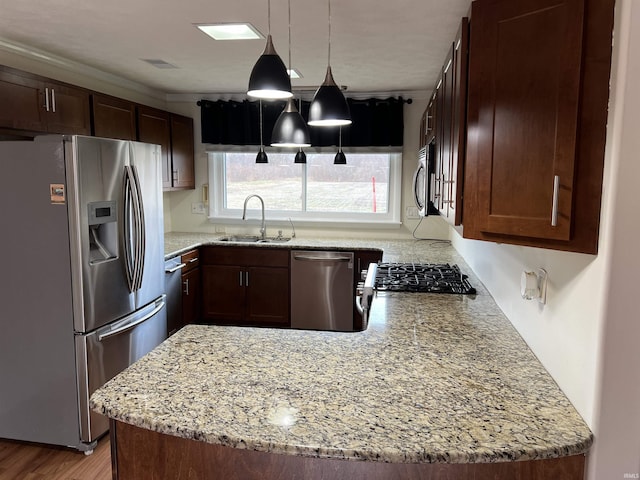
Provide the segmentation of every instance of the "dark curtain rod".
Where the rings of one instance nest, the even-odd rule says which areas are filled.
[[[410,104],[414,103],[413,102],[412,98],[405,99],[401,96],[400,95],[397,99],[397,100],[403,103]],[[369,99],[358,99],[348,98],[348,100],[357,101],[362,101],[377,100],[381,102],[385,102],[385,99],[375,99],[377,98]],[[196,102],[197,106],[202,106],[203,102],[209,101],[211,100],[200,100]]]

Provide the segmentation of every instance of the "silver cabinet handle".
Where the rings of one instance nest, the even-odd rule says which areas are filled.
[[[52,112],[55,113],[56,111],[55,91],[52,87],[51,92],[51,96]]]
[[[183,289],[183,293],[188,296],[189,294],[189,279],[187,278],[183,283],[184,288]]]
[[[170,269],[165,269],[165,273],[173,273],[181,269],[187,265],[184,263],[182,263]]]
[[[44,106],[47,112],[50,110],[49,95],[49,88],[45,88],[45,104]]]
[[[558,209],[559,183],[559,176],[555,175],[554,177],[553,188],[552,213],[551,218],[551,226],[557,226],[558,218]]]
[[[193,263],[199,260],[199,259],[200,258],[196,257],[191,259],[190,258],[189,263]]]
[[[241,270],[239,273],[239,284],[241,288],[243,285],[243,273]]]
[[[248,287],[249,285],[249,272],[247,272],[249,271],[245,272],[245,286]]]

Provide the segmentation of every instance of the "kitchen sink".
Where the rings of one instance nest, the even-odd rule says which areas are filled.
[[[291,238],[285,237],[268,237],[263,240],[260,236],[250,235],[229,235],[229,236],[220,237],[219,241],[227,242],[248,243],[285,243],[291,240]]]

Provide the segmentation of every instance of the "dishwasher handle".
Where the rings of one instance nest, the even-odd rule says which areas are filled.
[[[294,254],[293,259],[296,260],[318,262],[349,262],[352,260],[351,256],[345,256],[325,257],[309,255],[305,254],[297,255]]]

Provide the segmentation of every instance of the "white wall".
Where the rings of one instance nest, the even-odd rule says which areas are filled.
[[[595,442],[589,456],[588,476],[589,480],[622,479],[626,474],[640,474],[640,320],[637,312],[637,277],[640,265],[637,243],[640,236],[638,189],[640,170],[638,155],[640,151],[640,91],[640,3],[636,0],[619,0],[617,4],[610,105],[605,163],[599,254],[594,256],[466,240],[452,230],[452,242],[486,286],[498,304],[557,382],[594,432]],[[548,271],[550,284],[546,306],[522,300],[519,295],[520,275],[523,270],[543,267]],[[631,24],[635,29],[630,37]]]
[[[191,203],[202,202],[202,185],[208,182],[208,174],[206,146],[201,143],[200,108],[196,104],[197,97],[169,96],[168,110],[193,117],[196,140],[196,166],[196,190],[170,192],[164,193],[164,201],[170,212],[170,221],[165,223],[165,231],[209,232],[213,234],[222,227],[227,232],[241,231],[243,227],[217,226],[213,224],[203,215],[191,214]],[[410,238],[414,229],[418,224],[418,219],[406,219],[406,206],[413,206],[412,180],[417,164],[420,118],[427,104],[427,91],[411,95],[413,103],[404,105],[404,137],[402,179],[402,226],[398,228],[377,230],[367,229],[352,230],[319,228],[296,228],[296,233],[300,236],[342,236],[366,238]],[[439,218],[430,217],[423,220],[416,232],[416,236],[434,238],[448,238],[448,230],[446,224]]]

